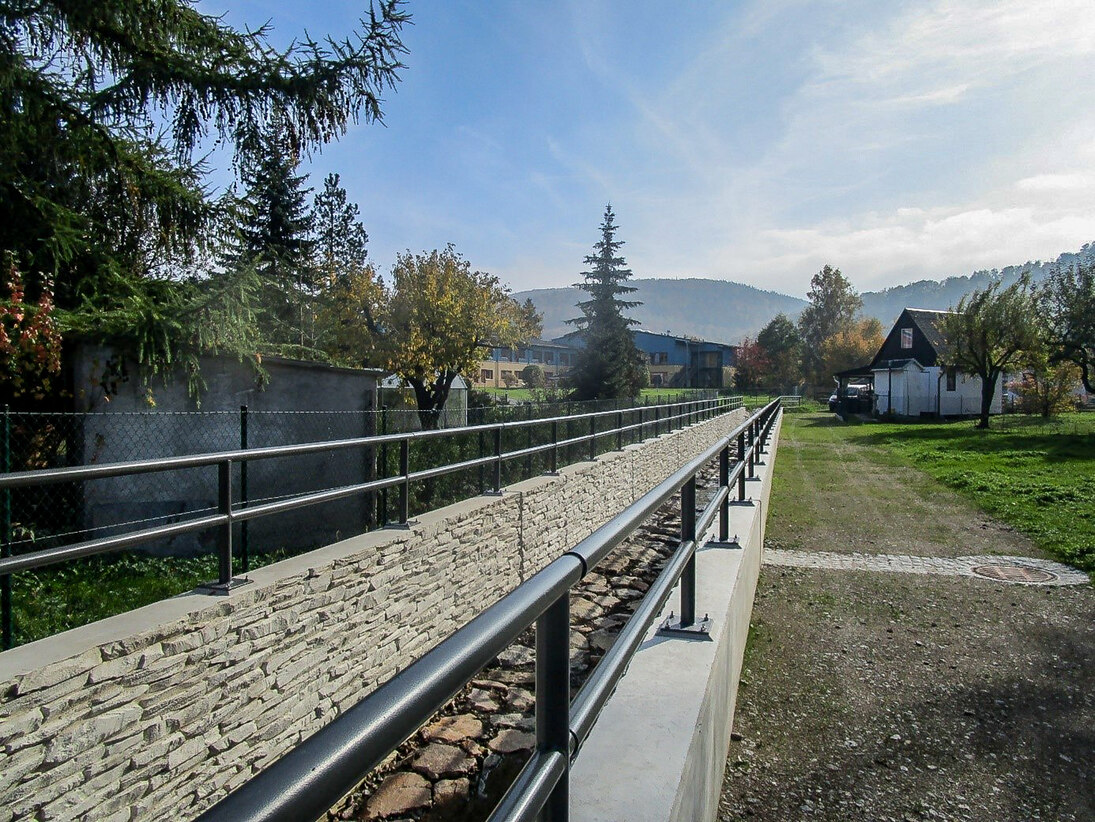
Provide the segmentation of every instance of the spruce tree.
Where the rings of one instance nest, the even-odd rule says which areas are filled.
[[[360,220],[358,204],[349,202],[346,190],[340,186],[340,174],[332,173],[325,178],[323,191],[316,195],[313,206],[316,260],[323,287],[329,289],[345,284],[351,271],[363,268],[367,260],[368,235]]]
[[[280,140],[272,140],[266,149],[245,166],[241,175],[246,189],[242,202],[237,244],[231,255],[233,268],[253,267],[262,282],[261,304],[265,313],[266,335],[271,343],[304,347],[311,342],[312,306],[315,297],[316,273],[313,257],[315,242],[312,235],[313,217],[307,203],[306,175],[297,174],[298,160]]]
[[[643,358],[635,345],[630,329],[637,321],[626,316],[624,312],[642,303],[621,298],[637,289],[626,284],[632,273],[625,265],[625,259],[617,254],[624,242],[615,239],[617,228],[614,222],[615,216],[609,203],[606,208],[601,227],[601,240],[594,245],[594,252],[583,260],[591,268],[583,273],[584,281],[576,286],[588,294],[589,298],[578,303],[582,316],[568,321],[581,333],[583,345],[567,378],[576,400],[630,398],[638,396],[643,382]]]

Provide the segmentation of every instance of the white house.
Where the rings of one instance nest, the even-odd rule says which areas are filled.
[[[853,381],[868,380],[873,384],[873,412],[879,415],[891,414],[902,417],[938,416],[971,416],[979,414],[981,405],[981,378],[944,365],[948,352],[940,321],[950,312],[905,308],[871,363],[836,375],[841,387]],[[999,379],[989,413],[1000,414],[1002,403],[1002,383]]]

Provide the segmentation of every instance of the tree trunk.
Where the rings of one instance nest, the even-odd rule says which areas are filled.
[[[997,379],[1000,374],[991,372],[988,375],[982,374],[981,407],[979,421],[977,425],[977,429],[988,429],[991,406],[994,398]]]

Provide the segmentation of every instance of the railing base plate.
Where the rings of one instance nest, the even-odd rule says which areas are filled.
[[[737,550],[742,548],[741,544],[736,538],[729,540],[709,540],[704,547],[708,547]]]
[[[197,586],[196,590],[203,593],[218,595],[227,595],[236,589],[250,584],[254,581],[246,577],[234,577],[226,583],[214,582],[207,583]]]
[[[686,638],[707,641],[712,641],[709,632],[713,622],[708,616],[687,626],[682,626],[678,620],[671,614],[658,628],[656,635]]]

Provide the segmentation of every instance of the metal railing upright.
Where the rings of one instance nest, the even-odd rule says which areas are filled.
[[[254,778],[199,817],[199,822],[265,822],[320,818],[524,631],[536,624],[536,749],[491,816],[489,822],[564,821],[568,818],[569,770],[572,761],[645,636],[648,625],[663,608],[677,582],[681,579],[682,615],[696,613],[695,553],[703,537],[719,521],[720,539],[726,540],[731,497],[746,503],[744,478],[762,452],[781,411],[777,398],[597,530]],[[569,601],[571,588],[675,494],[682,492],[682,536],[677,548],[613,644],[573,699],[569,699]],[[694,511],[696,475],[716,457],[720,464],[719,489],[701,513]]]

